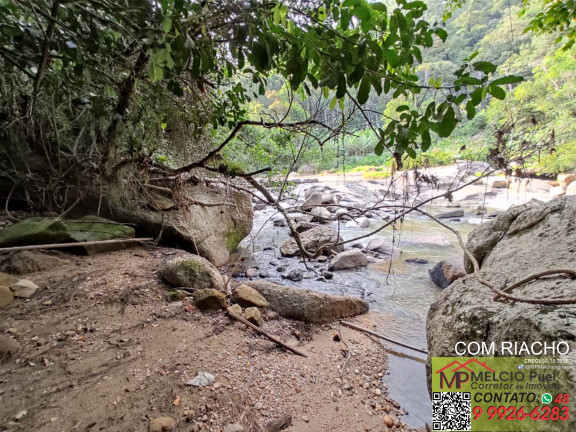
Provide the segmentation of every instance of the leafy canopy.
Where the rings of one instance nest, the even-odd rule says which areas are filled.
[[[162,136],[170,119],[159,118],[153,125],[151,110],[183,111],[194,128],[193,137],[198,137],[207,124],[233,129],[247,118],[246,103],[266,91],[267,77],[275,73],[287,80],[293,90],[305,95],[318,93],[335,102],[347,98],[361,110],[371,92],[414,101],[421,92],[434,92],[438,96],[424,106],[415,103],[398,106],[386,125],[373,131],[378,135],[377,155],[387,149],[399,157],[406,153],[415,158],[418,147],[425,151],[431,146],[431,131],[442,137],[450,135],[464,114],[472,119],[480,103],[489,94],[498,99],[505,98],[504,86],[522,81],[518,76],[496,77],[496,66],[486,61],[475,61],[476,53],[469,57],[455,73],[453,84],[444,87],[432,78],[426,86],[419,84],[415,69],[422,60],[422,51],[448,38],[443,25],[429,22],[423,17],[427,7],[423,1],[396,0],[396,7],[359,0],[272,1],[178,0],[40,0],[35,2],[0,0],[0,68],[17,86],[11,90],[24,103],[16,109],[10,105],[8,119],[37,115],[35,104],[57,105],[70,124],[78,120],[79,107],[90,114],[83,117],[93,132],[82,137],[88,147],[96,145],[97,151],[89,151],[90,158],[100,154],[105,164],[141,149],[131,140],[137,133],[143,136]],[[69,140],[76,140],[74,127],[68,124]]]

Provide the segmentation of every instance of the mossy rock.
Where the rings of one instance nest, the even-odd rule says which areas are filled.
[[[81,219],[66,221],[66,225],[69,229],[72,240],[80,243],[97,241],[110,240],[135,237],[135,229],[106,219],[93,216],[89,216]],[[89,255],[117,250],[125,248],[129,244],[121,243],[81,246],[84,251]]]
[[[185,254],[171,260],[166,263],[162,274],[164,279],[171,284],[178,287],[186,287],[194,290],[209,289],[224,290],[224,285],[222,277],[216,268],[207,260],[199,256],[190,254]]]
[[[228,306],[226,300],[226,296],[218,290],[212,289],[204,289],[193,292],[193,297],[194,303],[197,308],[203,310],[210,310],[227,309]]]
[[[57,243],[70,239],[70,233],[68,227],[58,218],[49,218],[35,217],[23,220],[7,228],[0,233],[0,247],[22,246],[29,245],[37,245]]]

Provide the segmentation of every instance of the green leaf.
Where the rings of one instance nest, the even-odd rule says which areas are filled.
[[[471,94],[471,102],[472,102],[474,106],[478,106],[481,102],[483,98],[483,88],[481,87],[477,87]]]
[[[334,97],[331,102],[330,101],[329,108],[330,110],[334,110],[335,107],[338,101],[338,98],[336,97]]]
[[[238,67],[239,69],[243,69],[245,65],[245,60],[244,55],[241,49],[239,49],[238,52]]]
[[[491,82],[491,85],[503,85],[520,83],[520,82],[524,81],[524,78],[520,76],[508,75],[510,76],[505,76],[497,79]]]
[[[148,73],[150,80],[154,83],[163,79],[163,69],[154,63],[150,62]]]
[[[370,8],[366,5],[358,5],[360,6],[355,6],[352,13],[355,16],[363,22],[363,23],[370,20],[371,18],[371,13]]]
[[[381,3],[373,3],[372,6],[373,9],[377,11],[386,13],[387,12],[387,8],[386,8],[385,4]]]
[[[406,152],[412,159],[416,159],[417,155],[414,149],[410,147],[405,148]]]
[[[370,94],[371,86],[370,79],[366,77],[362,79],[358,92],[357,97],[357,99],[359,104],[363,104],[367,102]]]
[[[336,98],[339,99],[345,96],[347,89],[346,82],[346,78],[344,74],[341,74],[339,78],[337,90],[336,94]]]
[[[438,124],[438,128],[437,132],[439,136],[443,138],[447,137],[451,134],[455,127],[457,123],[454,110],[453,110],[452,106],[449,106],[441,121]]]
[[[505,99],[506,94],[504,90],[502,88],[492,84],[491,83],[488,87],[488,92],[494,97],[501,100]]]
[[[391,66],[395,68],[395,67],[399,66],[400,62],[400,59],[396,50],[386,50],[386,51],[385,55],[387,60],[390,65]]]
[[[384,142],[384,138],[381,138],[377,144],[376,145],[374,151],[377,156],[381,156],[383,152],[385,147]]]
[[[489,62],[477,62],[472,65],[473,68],[486,74],[493,73],[497,70],[497,66]]]
[[[467,118],[468,120],[472,120],[475,117],[476,111],[474,103],[470,100],[469,100],[466,105]]]
[[[269,57],[267,52],[265,48],[256,41],[252,46],[252,51],[250,57],[251,61],[254,66],[258,71],[263,72],[268,68],[269,64]]]
[[[421,134],[422,143],[421,148],[423,152],[425,152],[430,148],[432,141],[431,143],[431,138],[428,125],[426,124],[422,124],[421,130]]]
[[[162,26],[164,33],[168,33],[170,30],[172,26],[172,21],[169,17],[165,17],[162,23]]]
[[[438,28],[435,31],[436,35],[443,41],[441,42],[445,42],[448,36],[447,32],[444,29]]]
[[[411,108],[407,105],[401,105],[396,108],[396,112],[400,112],[407,111]]]

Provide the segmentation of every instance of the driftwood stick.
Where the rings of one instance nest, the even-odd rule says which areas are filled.
[[[242,323],[257,332],[265,336],[270,340],[283,347],[296,354],[304,357],[308,357],[307,355],[300,351],[284,343],[274,336],[268,333],[257,326],[248,321],[242,317],[230,311],[227,311],[228,315],[232,318]]]
[[[382,335],[369,330],[346,321],[341,321],[341,324],[359,331],[364,332],[382,339],[387,341],[404,347],[424,354],[428,354],[428,350],[417,348],[407,344],[394,340]]]
[[[153,241],[155,238],[127,238],[123,239],[118,239],[97,241],[85,242],[77,242],[69,243],[37,245],[19,246],[3,248],[0,248],[0,252],[7,252],[27,250],[44,249],[53,249],[75,247],[87,246],[104,244],[125,243],[142,242]]]

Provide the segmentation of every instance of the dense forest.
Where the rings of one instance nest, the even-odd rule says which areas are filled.
[[[576,60],[573,49],[557,41],[558,34],[536,34],[526,31],[535,16],[544,7],[544,2],[533,2],[526,8],[525,2],[505,0],[478,0],[467,2],[451,10],[444,0],[428,0],[425,18],[431,22],[443,22],[448,36],[445,41],[423,51],[423,58],[414,71],[420,85],[453,85],[455,73],[464,59],[476,54],[476,59],[496,64],[501,74],[522,76],[523,83],[507,86],[508,96],[491,95],[476,108],[476,116],[469,121],[464,111],[462,121],[447,139],[434,134],[431,150],[417,152],[417,157],[406,161],[412,166],[445,165],[458,160],[487,160],[490,149],[496,147],[499,139],[507,144],[506,157],[514,167],[521,166],[526,173],[552,175],[576,168],[576,99]],[[389,152],[378,156],[373,152],[378,139],[361,113],[357,111],[347,122],[350,134],[327,142],[321,147],[309,140],[296,168],[304,172],[363,170],[373,166],[386,168],[365,173],[365,178],[387,177],[392,160]],[[270,165],[285,171],[290,165],[300,143],[294,135],[281,132],[249,130],[225,152],[230,159],[241,157],[242,164],[255,169]],[[403,107],[425,106],[437,96],[431,93],[409,98],[395,98],[391,95],[373,92],[366,105],[370,122],[380,128]],[[279,77],[272,77],[269,90],[249,105],[256,119],[271,112],[284,114],[290,107],[290,90]],[[340,116],[343,110],[327,100],[322,116]],[[317,107],[297,98],[300,110],[312,110]]]
[[[0,172],[0,196],[35,207],[65,210],[72,203],[113,194],[102,191],[121,185],[120,192],[140,191],[149,178],[168,179],[200,169],[230,177],[270,168],[270,172],[342,170],[368,165],[378,166],[374,177],[390,175],[388,169],[449,163],[456,159],[484,159],[499,168],[549,175],[573,168],[576,163],[574,133],[576,66],[574,55],[574,2],[500,0],[367,2],[363,0],[341,0],[273,2],[185,1],[44,0],[35,2],[2,0],[0,4]]]

